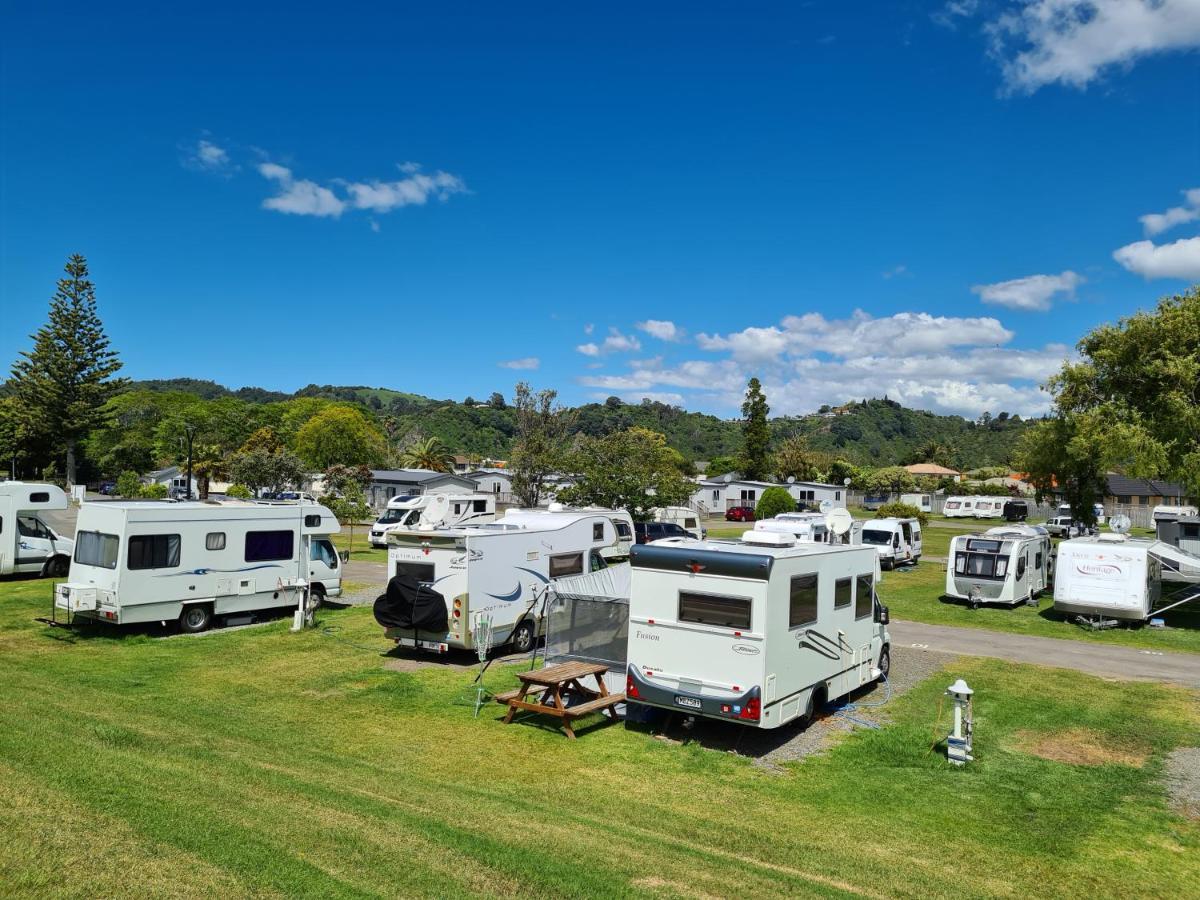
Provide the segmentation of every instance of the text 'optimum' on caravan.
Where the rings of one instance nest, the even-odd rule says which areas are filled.
[[[447,628],[439,632],[406,629],[383,621],[387,636],[399,644],[443,652],[451,648],[473,649],[473,627],[479,615],[490,618],[494,646],[509,642],[518,653],[531,649],[539,632],[546,587],[554,580],[606,567],[605,551],[621,545],[615,521],[626,522],[627,512],[554,509],[545,510],[509,510],[502,520],[477,526],[389,531],[389,579],[404,571],[441,596],[447,609]]]
[[[0,575],[31,574],[53,577],[66,576],[75,541],[60,535],[44,520],[42,513],[51,510],[65,510],[68,506],[68,498],[62,489],[52,484],[0,481]]]
[[[449,527],[480,524],[494,521],[496,517],[496,504],[495,495],[475,493],[471,494],[425,494],[414,496],[393,497],[381,515],[372,526],[369,535],[371,545],[381,549],[387,547],[387,532],[392,529],[414,528],[424,519],[428,521],[426,513],[432,504],[445,511],[436,522],[428,522],[434,526]],[[445,502],[437,501],[436,497],[445,497]]]
[[[57,586],[55,606],[83,619],[122,624],[177,621],[185,632],[204,631],[217,616],[295,605],[300,591],[308,590],[316,599],[341,595],[341,563],[329,537],[341,528],[331,511],[315,504],[294,504],[122,501],[86,503],[81,508],[77,525],[75,550],[67,582]]]
[[[792,720],[808,718],[823,705],[887,674],[890,658],[887,612],[874,593],[879,570],[878,553],[866,546],[797,542],[793,536],[776,532],[747,531],[740,542],[680,540],[635,547],[631,557],[632,572],[626,693],[628,701],[764,728],[775,728]]]
[[[945,590],[946,597],[964,600],[976,609],[985,604],[1000,604],[1013,606],[1023,603],[1036,605],[1037,597],[1049,587],[1052,567],[1051,543],[1047,531],[1040,526],[1010,525],[993,527],[982,534],[955,535],[950,542]]]

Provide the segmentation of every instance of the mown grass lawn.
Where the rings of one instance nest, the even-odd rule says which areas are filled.
[[[32,619],[45,611],[46,582],[0,583],[0,830],[0,894],[52,896],[205,895],[416,896],[514,895],[613,896],[1177,896],[1200,878],[1200,824],[1169,811],[1159,780],[1167,751],[1200,743],[1200,706],[1194,691],[1146,684],[1113,684],[1071,673],[966,659],[894,701],[890,726],[856,733],[827,753],[770,773],[743,758],[613,725],[584,731],[576,743],[535,724],[502,725],[494,705],[476,719],[465,701],[470,674],[442,667],[402,672],[384,669],[386,643],[367,609],[322,610],[319,629],[291,635],[286,622],[195,637],[157,638],[133,632],[50,630]],[[957,771],[930,749],[941,690],[960,674],[977,690],[977,762]],[[1074,741],[1092,748],[1092,766],[1056,760]],[[510,670],[489,675],[493,690],[516,682]]]
[[[355,525],[353,539],[353,547],[350,558],[355,561],[387,563],[387,550],[372,547],[368,542],[370,525]],[[351,550],[351,535],[348,527],[344,527],[339,533],[331,536],[331,540],[338,551]]]

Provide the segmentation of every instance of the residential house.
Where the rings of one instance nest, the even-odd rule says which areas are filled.
[[[903,467],[915,477],[920,477],[940,479],[949,478],[956,482],[962,481],[962,472],[933,463],[918,463]]]
[[[1105,499],[1106,508],[1117,506],[1136,507],[1140,506],[1151,507],[1158,505],[1187,505],[1196,503],[1185,486],[1179,483],[1155,479],[1134,478],[1110,472],[1107,476],[1107,487]]]
[[[366,488],[367,501],[376,508],[382,508],[395,496],[413,496],[428,493],[472,493],[476,491],[475,481],[461,475],[418,469],[400,469],[396,470],[372,470],[372,483]]]

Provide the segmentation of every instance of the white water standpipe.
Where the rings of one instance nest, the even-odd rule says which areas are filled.
[[[946,740],[948,761],[956,765],[962,765],[974,759],[971,754],[973,727],[972,690],[963,679],[960,678],[946,690],[946,695],[950,697],[954,706],[954,719],[953,730]]]

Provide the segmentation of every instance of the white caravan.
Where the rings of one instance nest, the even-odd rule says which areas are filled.
[[[861,532],[861,544],[872,546],[877,552],[883,569],[891,569],[895,566],[918,562],[922,553],[922,536],[919,520],[912,518],[880,518],[865,521]]]
[[[46,523],[39,513],[48,510],[65,510],[68,506],[68,498],[64,491],[56,485],[15,481],[0,482],[0,575],[31,574],[54,577],[66,576],[74,545],[73,541],[60,535]]]
[[[907,493],[900,496],[900,502],[917,508],[924,513],[932,513],[932,495],[921,493]]]
[[[821,706],[887,674],[890,659],[887,610],[880,605],[874,590],[879,570],[878,556],[869,547],[796,542],[790,535],[748,530],[741,542],[683,540],[637,546],[633,551],[626,694],[628,701],[763,728],[775,728],[794,720],[808,720]]]
[[[1126,534],[1105,533],[1094,537],[1082,537],[1060,542],[1055,570],[1054,605],[1056,610],[1086,618],[1144,621],[1152,616],[1200,597],[1200,592],[1190,585],[1163,605],[1162,584],[1163,579],[1200,584],[1200,558],[1161,541],[1131,539]]]
[[[1156,505],[1152,511],[1152,519],[1154,523],[1174,521],[1183,518],[1197,516],[1197,507],[1188,505]]]
[[[953,496],[947,498],[943,505],[943,516],[948,518],[963,517],[973,517],[976,498],[967,496]]]
[[[75,551],[67,582],[57,586],[55,606],[79,617],[117,624],[177,621],[186,633],[206,630],[214,617],[297,604],[306,584],[314,597],[338,597],[341,592],[341,565],[329,536],[341,530],[336,517],[326,507],[310,504],[285,504],[142,501],[88,502],[81,507],[77,525]]]
[[[438,509],[437,521],[426,522],[436,527],[451,527],[480,524],[494,521],[496,517],[496,502],[493,494],[476,493],[472,494],[428,494],[392,498],[383,513],[372,526],[369,535],[371,546],[384,549],[387,545],[386,535],[389,530],[414,528],[423,520],[429,520],[425,513],[434,503]],[[438,499],[444,497],[445,505]]]
[[[1049,587],[1052,568],[1051,542],[1047,530],[1039,526],[1013,525],[993,527],[982,534],[957,535],[952,538],[949,549],[945,593],[947,597],[964,600],[977,610],[983,603],[1015,606],[1022,603],[1036,604],[1036,598]]]
[[[1096,525],[1102,525],[1106,523],[1106,518],[1104,508],[1102,503],[1095,503],[1093,506],[1093,511],[1096,518]],[[1057,509],[1057,517],[1073,517],[1072,511],[1069,503],[1061,503]]]
[[[798,542],[813,543],[829,543],[832,538],[825,516],[819,513],[783,513],[769,519],[757,520],[754,525],[754,531],[782,533],[793,535]]]
[[[662,507],[653,510],[653,521],[677,524],[697,539],[704,539],[707,535],[706,529],[701,525],[699,515],[696,511],[688,507]]]
[[[974,499],[974,505],[973,514],[975,518],[1002,518],[1004,507],[1009,498],[1001,496],[979,496]]]
[[[444,652],[450,648],[473,649],[472,628],[480,614],[491,618],[494,646],[510,642],[519,653],[532,649],[540,625],[545,588],[554,580],[605,568],[604,552],[620,544],[611,510],[509,510],[501,521],[477,526],[423,530],[394,530],[389,533],[388,579],[404,570],[445,598],[449,629],[438,634],[387,627],[386,635],[399,644]]]

